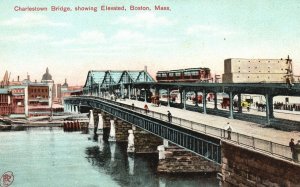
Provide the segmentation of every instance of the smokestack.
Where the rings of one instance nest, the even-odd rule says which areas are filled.
[[[19,77],[18,75],[17,80],[19,83]]]
[[[27,75],[27,80],[30,80],[30,75]]]
[[[147,72],[147,66],[144,66],[144,71]]]

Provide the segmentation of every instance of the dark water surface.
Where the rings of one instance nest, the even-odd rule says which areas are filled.
[[[127,144],[104,142],[101,137],[97,137],[79,132],[65,132],[60,128],[29,128],[25,131],[0,132],[0,177],[7,171],[12,171],[14,175],[14,180],[11,186],[34,187],[53,187],[73,187],[77,186],[82,187],[114,187],[118,186],[147,187],[186,187],[192,187],[196,186],[211,187],[218,186],[218,182],[215,176],[210,177],[197,175],[178,175],[174,176],[158,174],[156,173],[157,159],[157,155],[150,155],[128,156],[126,152]]]

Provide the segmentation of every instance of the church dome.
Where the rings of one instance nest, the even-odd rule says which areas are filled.
[[[42,80],[43,81],[52,80],[52,76],[49,72],[48,68],[47,66],[46,73],[43,75]]]

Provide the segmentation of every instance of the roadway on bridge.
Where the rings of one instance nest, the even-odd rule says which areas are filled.
[[[174,117],[176,117],[200,123],[218,128],[224,129],[228,122],[229,122],[234,132],[266,140],[285,145],[287,145],[292,137],[296,140],[300,140],[300,132],[297,131],[287,132],[270,128],[266,128],[262,125],[250,122],[233,119],[212,115],[204,114],[197,112],[190,111],[164,106],[158,106],[160,107],[155,106],[150,103],[147,103],[149,110],[165,114],[167,114],[167,111],[170,111]],[[135,107],[144,108],[145,103],[140,101],[134,100],[128,100],[130,99],[122,100],[118,99],[117,102],[118,102],[130,105],[134,102]],[[284,113],[285,118],[294,120],[295,116],[294,114]]]

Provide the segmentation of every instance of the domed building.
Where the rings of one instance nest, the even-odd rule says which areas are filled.
[[[53,79],[52,81],[52,76],[49,72],[48,66],[46,69],[46,73],[44,74],[43,74],[41,82],[44,83],[54,83]]]

